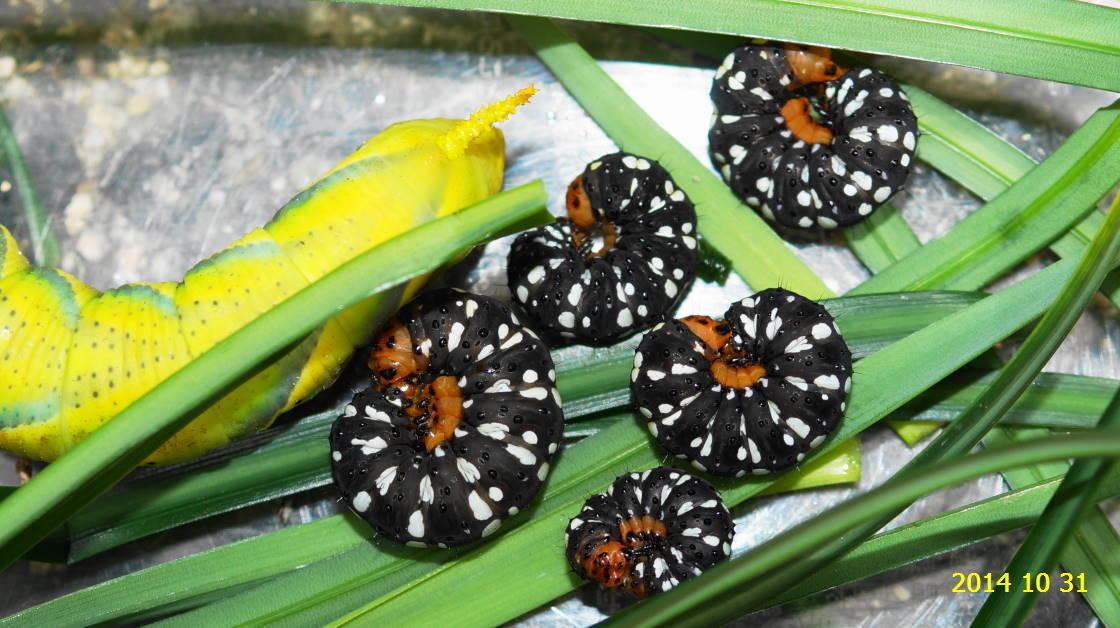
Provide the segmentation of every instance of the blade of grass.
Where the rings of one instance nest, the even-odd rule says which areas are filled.
[[[1051,242],[1090,212],[1120,177],[1120,103],[1097,112],[1041,164],[985,206],[958,223],[945,235],[927,244],[852,290],[853,294],[938,288],[947,289],[978,289]]]
[[[844,235],[848,242],[850,248],[857,257],[872,274],[880,272],[920,247],[920,243],[913,231],[894,207],[889,202],[880,207],[865,220],[845,230]]]
[[[947,426],[935,440],[906,464],[885,486],[895,485],[916,476],[937,475],[948,462],[973,448],[1038,374],[1073,326],[1120,252],[1120,201],[1118,197],[1103,225],[1057,299],[1012,358],[982,395],[959,417]],[[884,511],[831,537],[807,554],[796,554],[800,559],[777,568],[768,558],[786,550],[787,536],[781,535],[720,567],[716,583],[680,587],[667,593],[646,609],[629,614],[634,618],[665,620],[693,613],[701,614],[710,622],[734,617],[743,610],[760,606],[801,580],[841,557],[899,514],[899,509]],[[731,597],[719,597],[728,582],[735,582],[746,589]],[[814,518],[825,519],[833,515],[834,509]]]
[[[432,270],[461,252],[510,225],[537,215],[545,221],[543,184],[535,182],[490,198],[458,213],[426,223],[355,258],[267,312],[188,364],[81,442],[73,450],[32,478],[29,483],[0,503],[0,568],[4,568],[135,467],[141,460],[213,401],[252,373],[255,367],[263,367],[262,361],[286,349],[340,309],[410,278]],[[433,254],[417,257],[416,250],[433,250]]]
[[[189,609],[227,596],[236,591],[368,542],[368,528],[361,521],[349,516],[337,515],[215,548],[91,586],[20,612],[0,620],[0,626],[71,626],[129,622]]]
[[[60,259],[60,247],[56,236],[51,226],[49,217],[44,209],[16,137],[5,114],[0,109],[0,150],[10,169],[24,212],[28,227],[33,259],[37,266],[56,267]]]
[[[454,604],[456,621],[465,625],[491,625],[507,621],[572,589],[577,584],[561,552],[560,539],[567,520],[578,512],[586,496],[604,490],[620,471],[642,471],[663,462],[659,452],[650,449],[648,435],[633,421],[614,425],[566,450],[557,465],[575,465],[584,473],[581,484],[539,505],[534,519],[484,546],[440,567],[436,571],[391,592],[368,591],[370,621],[386,621],[405,616],[420,622],[445,617],[453,608],[441,606],[444,591],[456,590],[456,599],[471,599],[470,605]],[[860,361],[856,371],[847,414],[834,435],[822,445],[817,455],[832,450],[967,362],[1010,333],[1040,315],[1072,273],[1074,264],[1063,260],[1017,284],[946,317]],[[333,580],[328,572],[316,583],[314,607],[325,616],[341,616],[353,608],[344,597],[355,588],[346,579]],[[779,478],[738,481],[715,480],[727,504],[735,505],[773,484]],[[263,599],[233,608],[278,622],[277,608]],[[512,577],[520,583],[517,596],[509,596],[505,587]],[[300,588],[285,586],[290,605],[305,604],[291,598]],[[512,566],[525,564],[526,571],[516,571]]]
[[[1116,91],[1120,91],[1120,76],[1099,70],[1120,64],[1120,48],[1113,37],[1120,20],[1114,11],[1103,7],[1052,0],[991,0],[982,3],[954,0],[933,4],[902,0],[851,0],[842,3],[819,0],[693,0],[689,2],[654,0],[638,3],[623,0],[600,0],[593,2],[571,0],[357,0],[365,3],[497,12],[633,25],[656,26],[731,34],[746,38],[760,37],[970,66]]]
[[[1061,564],[1072,573],[1084,573],[1087,582],[1094,583],[1082,594],[1090,604],[1104,625],[1120,625],[1120,551],[1120,537],[1108,518],[1100,508],[1092,508],[1087,512],[1071,535],[1073,540],[1061,553]],[[1036,482],[1042,476],[1064,474],[1070,465],[1065,462],[1056,462],[1040,467],[1028,467],[1003,473],[1005,481],[1014,489]],[[997,427],[984,438],[984,445],[1000,444],[1049,435],[1048,430]]]
[[[1083,534],[1089,530],[1081,526],[1088,514],[1101,515],[1100,510],[1095,507],[1097,495],[1104,478],[1115,470],[1114,460],[1083,460],[1075,463],[1069,468],[1056,492],[1005,570],[1017,584],[1024,575],[1050,572],[1075,534],[1075,529],[1081,529]],[[1038,598],[1037,590],[1028,591],[1026,587],[1016,587],[1007,593],[998,589],[990,594],[974,620],[974,624],[997,626],[1019,625],[1026,619]],[[1100,420],[1100,431],[1120,432],[1120,396],[1116,394]],[[1111,580],[1107,583],[1092,582],[1093,587],[1108,586]],[[1113,529],[1111,537],[1117,536]]]
[[[1118,380],[1052,373],[1041,373],[1000,420],[1001,425],[1048,427],[1062,429],[1087,429],[1093,427],[1120,386]],[[891,420],[912,420],[942,423],[954,420],[993,382],[996,373],[977,369],[965,369],[939,384],[892,414]],[[1027,483],[1053,475],[1042,474],[1032,477]],[[1011,429],[1012,433],[1023,430]]]
[[[935,473],[910,473],[844,503],[787,531],[749,552],[759,564],[770,570],[789,565],[851,529],[859,527],[883,514],[903,509],[914,500],[942,488],[998,470],[1073,457],[1082,458],[1119,455],[1097,453],[1110,450],[1104,443],[1120,443],[1120,436],[1109,430],[1093,430],[1079,435],[1066,435],[1018,443],[1013,447],[1001,447],[943,462]],[[686,581],[668,593],[650,598],[613,616],[601,625],[654,626],[670,624],[677,626],[707,626],[721,624],[738,616],[745,596],[752,598],[748,609],[763,605],[767,600],[742,595],[744,582],[735,568],[740,558],[712,567],[703,578]],[[1101,447],[1089,447],[1092,441],[1100,443]]]
[[[778,278],[785,287],[815,300],[833,295],[821,281],[769,227],[756,213],[745,207],[713,173],[661,127],[622,90],[584,50],[550,20],[510,15],[509,20],[572,96],[623,150],[656,159],[672,174],[674,179],[696,205],[701,236],[730,261],[735,272],[756,290],[773,286]]]
[[[825,590],[872,576],[969,545],[982,540],[1032,524],[1042,512],[1061,481],[1061,477],[1047,479],[1026,486],[878,534],[859,546],[836,562],[767,603],[766,607],[777,606]],[[1120,475],[1114,472],[1107,477],[1097,499],[1104,499],[1120,495]]]

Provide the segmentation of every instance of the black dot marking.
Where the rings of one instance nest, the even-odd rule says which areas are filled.
[[[717,70],[710,94],[716,109],[709,135],[709,153],[713,163],[735,194],[768,219],[790,229],[847,227],[863,220],[905,186],[919,133],[915,115],[905,95],[893,80],[881,72],[859,66],[836,78],[802,85],[794,75],[786,51],[781,46],[751,44],[735,49]],[[792,133],[783,114],[784,105],[798,98],[808,98],[820,124],[831,132],[830,142],[807,142]]]
[[[568,192],[569,217],[521,234],[512,245],[508,260],[509,287],[516,301],[538,330],[551,342],[576,342],[598,345],[611,344],[651,326],[675,309],[694,279],[696,260],[696,214],[694,206],[661,165],[652,159],[616,152],[590,163]]]
[[[445,289],[426,293],[404,307],[397,316],[412,346],[426,363],[423,369],[389,385],[382,382],[382,373],[374,373],[374,387],[360,393],[333,426],[330,434],[333,477],[349,506],[381,534],[398,543],[455,546],[475,542],[497,530],[501,521],[526,508],[542,487],[562,434],[562,416],[555,388],[553,362],[546,346],[530,331],[518,324],[509,307],[489,297]],[[461,419],[451,436],[429,451],[424,439],[428,408],[410,415],[412,386],[425,386],[446,375],[454,378],[462,395]]]
[[[851,384],[851,355],[831,316],[822,305],[783,289],[768,289],[732,305],[725,314],[726,348],[721,359],[725,365],[745,370],[757,364],[765,371],[750,385],[730,385],[717,379],[709,345],[681,320],[672,320],[648,333],[637,348],[631,386],[634,401],[657,440],[668,452],[691,461],[697,468],[723,477],[770,473],[790,469],[832,432],[844,413],[846,396]],[[686,358],[696,358],[695,366]]]
[[[663,592],[728,558],[734,533],[734,523],[719,494],[707,481],[674,468],[659,467],[642,473],[627,473],[617,478],[607,492],[593,496],[586,501],[580,513],[569,522],[566,533],[566,555],[572,568],[579,576],[607,586],[615,586],[641,597]]]

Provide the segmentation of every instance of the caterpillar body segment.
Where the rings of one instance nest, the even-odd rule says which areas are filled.
[[[20,253],[9,231],[0,227],[0,448],[33,459],[52,461],[184,365],[267,310],[359,254],[414,227],[484,199],[500,190],[504,165],[504,138],[493,126],[534,93],[530,87],[463,120],[413,120],[392,125],[366,143],[277,212],[271,221],[191,268],[181,282],[124,285],[101,294],[60,270],[33,268]],[[322,390],[334,380],[346,361],[424,280],[420,279],[369,298],[339,313],[299,344],[211,406],[146,460],[150,465],[180,462],[270,425],[277,415]]]

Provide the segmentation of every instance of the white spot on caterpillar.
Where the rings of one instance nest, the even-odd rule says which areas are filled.
[[[867,173],[860,171],[856,171],[852,173],[851,178],[859,187],[866,191],[870,190],[873,184],[871,177]]]
[[[752,464],[758,464],[761,460],[761,455],[756,443],[752,439],[748,438],[747,443],[749,448]]]
[[[716,536],[712,535],[708,535],[703,537],[703,542],[708,545],[714,547],[720,544],[719,540]]]
[[[915,147],[915,137],[913,133],[908,131],[903,137],[903,145],[909,150],[913,150]]]
[[[774,308],[771,314],[772,317],[767,326],[765,331],[768,339],[773,340],[777,333],[781,328],[783,321],[777,314],[777,308]]]
[[[423,520],[423,515],[419,509],[413,512],[410,516],[407,530],[410,535],[417,538],[423,537],[425,533],[425,526]]]
[[[341,460],[342,456],[341,452],[337,451],[333,451],[332,454],[332,459],[337,462]]]
[[[811,197],[809,193],[804,190],[800,190],[797,195],[797,201],[799,205],[806,207],[810,205],[811,201]]]
[[[693,374],[697,372],[697,370],[690,366],[682,364],[673,364],[671,367],[671,371],[673,375]]]
[[[890,197],[891,191],[888,186],[883,186],[876,190],[873,196],[876,202],[883,203]]]
[[[477,310],[478,306],[476,302],[468,299],[466,302],[465,309],[466,317],[471,318]]]
[[[628,308],[623,308],[618,313],[616,322],[621,327],[628,327],[633,324],[633,318],[632,314]]]
[[[527,288],[524,286],[517,286],[516,293],[519,301],[523,303],[528,301],[528,297],[529,297]]]
[[[352,439],[351,444],[356,445],[361,447],[361,453],[367,456],[381,451],[387,447],[386,441],[380,437],[375,437],[371,439],[365,440],[356,438]]]
[[[434,493],[431,481],[430,476],[424,474],[419,483],[419,494],[421,501],[431,504],[434,499]]]
[[[470,462],[462,458],[458,458],[456,461],[456,465],[460,473],[467,483],[473,483],[480,479],[481,475],[477,467]]]
[[[710,432],[704,442],[703,446],[700,452],[700,455],[705,457],[709,455],[711,452],[713,437]]]
[[[625,155],[622,159],[622,163],[627,167],[632,169],[636,167],[637,159],[634,155]]]
[[[510,380],[504,378],[498,380],[489,386],[484,392],[487,393],[503,393],[512,391]]]
[[[749,91],[763,101],[769,101],[773,99],[770,94],[760,87],[755,87]]]
[[[536,266],[529,271],[526,277],[531,284],[536,284],[543,280],[545,276],[545,271],[543,266]]]
[[[451,328],[448,341],[448,349],[451,350],[458,348],[462,338],[462,335],[465,330],[464,325],[458,322],[454,322]]]
[[[748,453],[746,449],[741,446],[737,451],[736,455],[738,460],[742,461],[746,459]]]
[[[879,140],[883,142],[894,142],[898,140],[898,129],[894,126],[889,124],[885,124],[878,127],[876,131],[876,134]]]
[[[686,502],[680,506],[677,511],[677,516],[685,514],[693,509],[694,505],[692,502]],[[697,536],[695,535],[688,535],[691,536]]]
[[[473,515],[477,520],[482,521],[489,519],[493,516],[493,511],[474,490],[468,496],[468,503]]]
[[[646,374],[648,379],[652,381],[659,381],[665,377],[665,373],[661,371],[655,370],[649,370]]]
[[[756,186],[759,191],[765,193],[770,189],[772,181],[769,177],[761,177],[756,181]]]
[[[538,374],[535,370],[529,369],[524,372],[522,376],[523,381],[527,383],[532,383],[536,382],[538,378]]]
[[[634,365],[635,367],[639,367],[643,364],[644,358],[643,354],[639,352],[635,352]]]
[[[344,417],[352,417],[357,414],[357,410],[355,406],[348,404],[344,411]]]
[[[808,387],[807,382],[803,379],[799,377],[793,376],[786,376],[784,379],[790,384],[803,391],[807,391]]]
[[[843,193],[848,196],[854,196],[857,192],[856,187],[850,184],[845,184],[842,189]]]
[[[360,513],[363,513],[367,511],[371,502],[371,497],[369,493],[364,491],[361,491],[354,496],[352,503],[354,510]]]
[[[861,126],[855,128],[850,131],[851,138],[857,141],[865,143],[872,141],[872,136],[867,126]]]
[[[829,229],[833,229],[837,227],[838,223],[834,220],[824,216],[820,216],[822,217],[818,217],[818,224],[823,227]]]
[[[481,537],[485,538],[496,532],[500,528],[502,523],[500,519],[495,519],[485,526],[481,533]],[[511,516],[515,514],[516,508],[511,508]]]
[[[380,495],[386,495],[395,478],[397,467],[393,466],[386,469],[379,475],[375,482],[375,483]]]
[[[499,487],[495,486],[491,486],[488,490],[488,494],[492,502],[499,502],[503,499],[504,495],[503,491]]]
[[[799,336],[788,344],[783,353],[798,353],[812,348],[812,345],[807,340],[805,336]]]
[[[815,448],[821,444],[825,440],[826,436],[822,434],[813,439],[809,444],[809,448]]]
[[[502,440],[509,432],[509,427],[503,423],[495,422],[489,422],[478,425],[477,429],[479,433],[487,437],[498,440]]]
[[[573,328],[575,324],[575,317],[573,312],[566,312],[561,313],[558,318],[560,325],[567,328]]]
[[[550,465],[547,461],[540,466],[537,472],[538,481],[539,480],[543,482],[547,477],[550,471]]]
[[[812,227],[813,223],[812,219],[807,216],[803,216],[798,220],[798,225],[803,228],[807,228]]]
[[[512,444],[507,444],[506,447],[507,451],[517,459],[522,465],[530,466],[536,463],[537,459],[535,455],[528,449]]]
[[[744,86],[743,82],[746,77],[744,72],[740,71],[733,75],[728,77],[727,83],[730,89],[735,90],[741,90]]]
[[[519,343],[523,340],[523,335],[519,332],[510,337],[501,344],[500,348],[504,350],[514,346]]]
[[[799,418],[792,417],[787,420],[787,425],[802,439],[806,438],[810,431],[809,426]]]
[[[521,436],[522,440],[530,444],[538,444],[538,437],[536,433],[532,431],[525,431]]]
[[[682,412],[680,410],[670,415],[665,417],[661,420],[661,424],[667,426],[672,426],[681,416]]]
[[[818,377],[814,380],[814,384],[822,388],[837,390],[841,385],[835,375],[823,375]]]
[[[844,176],[847,171],[846,167],[843,161],[837,156],[833,155],[831,158],[831,163],[833,171],[836,175],[840,176]]]
[[[651,166],[650,162],[642,157],[637,160],[637,169],[642,170],[648,170]]]
[[[391,418],[386,412],[374,409],[373,407],[367,405],[365,408],[367,418],[373,420],[387,423],[391,423]]]
[[[548,393],[547,389],[540,387],[535,387],[519,391],[521,396],[532,399],[541,400],[545,399]]]
[[[677,295],[678,289],[675,283],[669,280],[666,280],[664,288],[665,292],[668,297],[673,298]]]
[[[900,162],[902,166],[906,167],[910,164],[911,158],[909,154],[903,154],[900,158]]]
[[[866,203],[861,203],[857,210],[860,216],[864,216],[868,215],[872,212],[873,208],[870,204]]]
[[[755,316],[740,315],[740,321],[743,327],[744,333],[751,338],[756,338],[757,324]],[[753,302],[752,304],[747,307],[753,307]]]
[[[657,424],[651,421],[647,423],[647,428],[650,432],[652,436],[657,437],[658,435],[658,429]]]

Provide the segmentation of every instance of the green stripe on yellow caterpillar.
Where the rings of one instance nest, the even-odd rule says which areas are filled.
[[[9,232],[0,225],[0,449],[37,460],[52,461],[178,369],[268,309],[364,251],[429,220],[445,216],[496,193],[501,188],[504,166],[504,138],[493,125],[507,118],[537,90],[531,87],[481,109],[466,120],[434,119],[403,121],[384,129],[278,211],[271,221],[191,268],[180,282],[126,285],[100,293],[61,270],[32,267]],[[213,405],[149,457],[149,465],[184,461],[271,424],[277,415],[314,395],[333,381],[355,348],[367,344],[376,327],[421,285],[423,278],[365,300],[333,317],[309,337]]]

